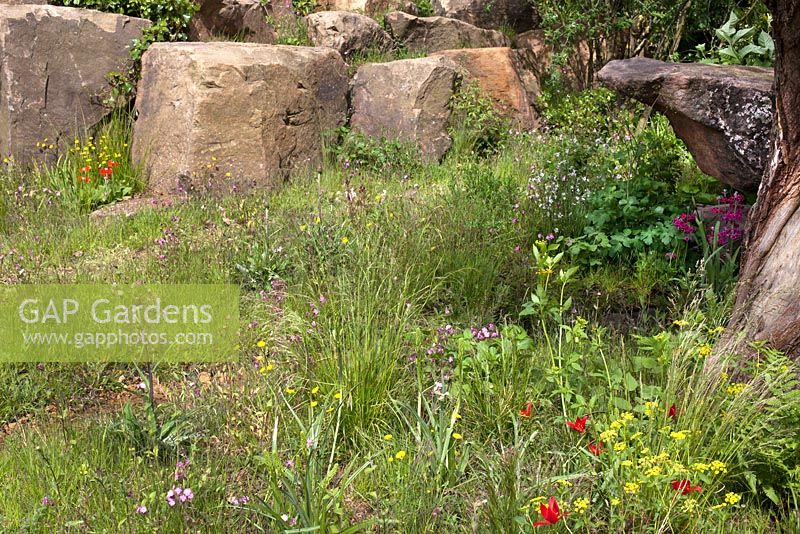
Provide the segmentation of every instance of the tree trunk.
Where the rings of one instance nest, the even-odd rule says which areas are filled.
[[[764,341],[795,359],[800,357],[800,0],[765,0],[773,15],[772,27],[776,50],[775,79],[776,99],[771,156],[760,186],[757,200],[749,215],[739,282],[737,287],[733,314],[725,336],[718,347],[717,354],[739,353],[744,355],[751,351],[749,342]]]

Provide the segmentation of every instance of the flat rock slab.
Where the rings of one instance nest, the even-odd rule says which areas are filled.
[[[387,32],[383,30],[377,22],[367,16],[346,11],[324,11],[307,15],[306,20],[308,37],[315,46],[321,46],[336,49],[346,60],[358,53],[366,53],[370,51],[385,52],[393,48],[393,41]]]
[[[654,107],[668,117],[676,133],[686,144],[701,170],[740,191],[756,192],[769,156],[769,142],[774,109],[773,69],[754,67],[667,63],[644,58],[611,61],[599,72],[598,78],[602,84],[620,93]]]
[[[396,42],[412,52],[430,52],[461,48],[502,47],[510,46],[511,42],[505,35],[498,31],[479,28],[473,25],[456,19],[444,17],[419,17],[398,11],[385,14],[384,20],[385,25]]]
[[[178,195],[226,194],[258,187],[271,187],[282,181],[292,170],[318,166],[322,157],[323,135],[343,125],[346,121],[348,80],[345,63],[336,51],[324,48],[220,42],[208,43],[156,43],[143,56],[142,75],[138,90],[132,154],[135,161],[143,166],[149,194]]]
[[[459,67],[451,60],[441,56],[362,65],[357,71],[353,81],[352,98],[353,113],[350,124],[353,130],[375,139],[387,138],[418,144],[422,157],[429,160],[440,159],[451,146],[452,142],[447,130],[451,112],[449,104],[460,80]]]
[[[528,87],[523,83],[524,73],[520,72],[523,63],[517,60],[514,50],[506,47],[499,48],[485,48],[450,50],[437,52],[434,56],[446,57],[454,61],[461,69],[465,79],[473,80],[485,95],[492,99],[497,109],[513,120],[516,126],[525,129],[532,129],[540,123],[533,104],[539,93],[538,86]]]
[[[131,40],[141,37],[143,29],[151,24],[147,20],[89,10],[41,5],[4,5],[0,10],[0,153],[13,155],[24,161],[40,157],[35,144],[46,138],[53,144],[68,143],[101,120],[110,111],[101,103],[110,90],[106,75],[111,71],[121,71],[129,67]]]

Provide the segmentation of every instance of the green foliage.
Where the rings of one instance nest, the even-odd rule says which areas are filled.
[[[491,99],[484,94],[476,84],[469,83],[459,89],[451,100],[452,115],[450,121],[450,129],[453,140],[452,155],[471,154],[478,157],[484,157],[495,153],[502,148],[508,137],[510,123],[497,109]]]
[[[313,12],[317,6],[316,0],[292,0],[293,11],[301,18]]]
[[[293,17],[288,17],[274,18],[270,19],[270,23],[274,25],[277,37],[276,44],[295,46],[312,46],[307,33],[307,26],[303,17]]]
[[[153,27],[150,31],[156,41],[179,41],[188,39],[187,29],[192,16],[200,7],[191,0],[169,0],[165,1],[143,0],[57,0],[52,4],[89,9],[120,14],[147,19],[153,23]]]
[[[382,139],[378,140],[367,137],[360,133],[351,131],[345,127],[338,129],[338,136],[341,141],[331,148],[331,153],[336,163],[346,172],[353,176],[357,176],[362,173],[379,172],[392,174],[407,173],[414,170],[420,164],[418,149],[412,144],[395,139]]]
[[[47,185],[51,189],[58,192],[66,205],[76,212],[87,213],[103,205],[113,203],[131,196],[142,189],[143,185],[140,175],[140,169],[131,161],[129,148],[132,132],[132,121],[126,112],[116,112],[110,119],[96,128],[93,135],[87,135],[82,139],[76,137],[71,147],[52,164],[37,165],[34,169],[36,180]],[[46,141],[40,144],[42,152],[51,152],[55,150],[54,145],[47,145]]]
[[[706,63],[714,63],[734,65],[746,65],[773,66],[775,58],[775,45],[770,35],[765,30],[758,31],[753,25],[738,29],[737,25],[740,21],[735,12],[731,11],[727,21],[715,31],[716,41],[707,49],[705,44],[696,45],[696,54],[699,61]]]
[[[269,211],[265,209],[264,220],[264,230],[260,239],[255,239],[250,245],[250,249],[244,261],[235,265],[242,277],[243,284],[251,288],[256,289],[269,286],[272,281],[284,278],[289,274],[290,264],[282,247],[274,242],[277,232],[270,230]]]
[[[415,0],[415,4],[417,8],[418,12],[418,16],[423,17],[429,17],[435,15],[434,9],[431,0]]]

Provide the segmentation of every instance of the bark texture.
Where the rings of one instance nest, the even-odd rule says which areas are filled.
[[[768,0],[766,3],[773,14],[773,29],[776,52],[775,76],[776,98],[771,154],[758,194],[758,199],[750,214],[739,283],[737,289],[733,315],[726,336],[721,342],[718,353],[747,353],[749,341],[765,341],[795,359],[800,358],[800,241],[800,139],[800,17],[800,0]]]

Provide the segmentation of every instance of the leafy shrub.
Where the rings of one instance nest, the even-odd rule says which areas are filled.
[[[735,12],[731,11],[728,20],[719,28],[715,32],[716,39],[707,50],[705,43],[696,46],[696,56],[700,62],[718,64],[772,66],[775,59],[775,45],[770,35],[765,30],[758,31],[756,27],[750,26],[738,29],[739,18]]]
[[[52,4],[90,9],[148,19],[153,23],[153,37],[158,41],[179,41],[188,39],[187,29],[192,16],[199,8],[198,4],[190,0],[83,0],[54,0]]]
[[[479,157],[483,157],[497,152],[507,141],[510,127],[509,122],[496,108],[492,100],[483,93],[477,85],[469,83],[460,88],[452,98],[451,105],[453,112],[451,119],[451,135],[453,139],[452,155],[471,154]]]

